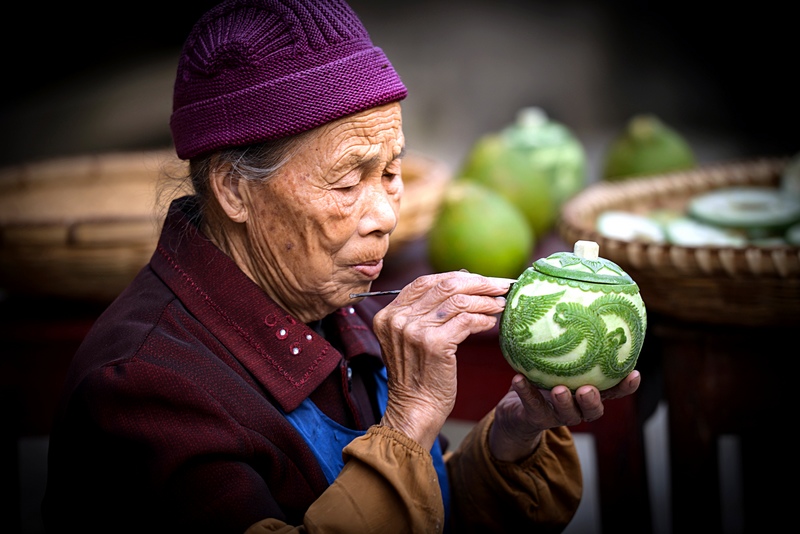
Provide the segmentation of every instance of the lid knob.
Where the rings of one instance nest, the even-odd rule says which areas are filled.
[[[595,260],[599,258],[599,244],[593,241],[579,240],[575,242],[574,249],[574,254],[579,257],[590,260]]]

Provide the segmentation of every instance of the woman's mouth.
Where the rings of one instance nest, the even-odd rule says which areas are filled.
[[[369,261],[354,265],[354,269],[369,279],[372,280],[376,279],[379,275],[382,269],[383,263],[383,259],[377,260]]]

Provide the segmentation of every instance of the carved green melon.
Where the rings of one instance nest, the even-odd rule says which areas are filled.
[[[599,248],[595,242],[577,241],[574,253],[561,252],[536,261],[521,274],[510,290],[499,327],[501,351],[511,367],[539,386],[548,389],[563,383],[573,391],[582,385],[591,384],[603,390],[615,385],[634,369],[644,341],[647,323],[646,309],[637,285],[616,263],[598,256]]]

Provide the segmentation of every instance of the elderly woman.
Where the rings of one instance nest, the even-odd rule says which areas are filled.
[[[577,510],[582,490],[579,460],[567,426],[602,416],[604,398],[633,393],[640,382],[636,372],[602,395],[593,387],[540,391],[521,376],[514,377],[507,394],[454,451],[443,451],[439,434],[456,401],[457,346],[470,335],[492,328],[504,306],[508,283],[465,272],[440,273],[416,278],[384,309],[370,309],[371,302],[350,299],[350,293],[367,291],[381,272],[403,193],[401,166],[405,146],[400,103],[407,89],[352,10],[341,0],[229,0],[212,9],[195,25],[184,47],[177,71],[171,127],[178,157],[189,160],[195,194],[173,201],[152,259],[95,324],[72,363],[50,442],[48,480],[43,510],[47,530],[86,532],[381,532],[503,532],[526,525],[540,533],[562,531]]]

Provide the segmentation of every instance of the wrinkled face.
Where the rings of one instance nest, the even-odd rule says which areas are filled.
[[[339,308],[353,302],[348,294],[367,290],[380,273],[389,243],[389,236],[398,222],[399,205],[403,190],[400,159],[404,151],[400,103],[394,103],[355,114],[321,127],[280,172],[250,195],[251,219],[248,225],[250,263],[257,281],[277,302],[305,323],[320,318]]]

